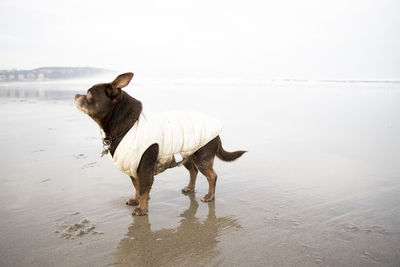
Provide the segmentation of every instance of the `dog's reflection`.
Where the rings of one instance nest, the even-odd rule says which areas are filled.
[[[195,198],[195,194],[190,194],[190,207],[180,215],[182,218],[178,227],[173,229],[163,229],[152,232],[151,229],[148,216],[141,217],[135,216],[133,224],[128,229],[127,237],[121,240],[115,254],[117,258],[117,264],[130,266],[189,265],[194,262],[197,265],[207,265],[210,259],[218,255],[218,250],[217,246],[218,238],[223,229],[236,230],[242,228],[235,219],[229,216],[217,218],[215,212],[215,202],[208,203],[209,212],[206,220],[201,220],[195,216],[199,205]]]

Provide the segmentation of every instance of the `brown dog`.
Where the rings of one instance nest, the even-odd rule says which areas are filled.
[[[190,180],[188,185],[182,189],[182,193],[190,193],[194,192],[197,173],[199,171],[207,178],[209,185],[209,192],[200,199],[204,202],[213,201],[215,196],[215,190],[217,175],[213,168],[213,164],[215,156],[225,161],[232,161],[240,157],[245,151],[226,152],[223,148],[218,134],[194,151],[180,154],[162,158],[162,148],[160,148],[160,142],[147,145],[139,157],[137,168],[127,167],[123,163],[119,168],[130,176],[136,190],[135,197],[128,200],[126,204],[134,206],[139,205],[134,210],[133,215],[147,215],[148,207],[149,194],[155,175],[165,170],[182,164],[189,170],[190,176]],[[120,152],[119,155],[115,155],[117,148],[121,150],[122,144],[129,142],[128,135],[135,139],[135,133],[131,133],[132,129],[136,128],[148,119],[142,114],[142,103],[129,95],[121,89],[128,85],[133,76],[133,73],[120,74],[112,83],[104,83],[95,85],[88,90],[86,95],[76,94],[75,99],[77,108],[88,115],[100,126],[104,133],[103,144],[106,148],[105,153],[109,152],[113,160],[118,156],[123,157],[124,153]],[[185,138],[191,138],[200,131],[204,135],[204,130],[200,129],[196,132],[189,132]],[[196,116],[191,125],[190,129],[195,129],[199,121]]]

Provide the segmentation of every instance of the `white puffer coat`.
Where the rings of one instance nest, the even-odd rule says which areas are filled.
[[[156,143],[159,147],[159,153],[156,168],[156,174],[161,172],[170,167],[178,165],[174,159],[174,154],[180,154],[184,160],[221,133],[222,125],[219,121],[204,114],[192,112],[166,112],[164,113],[141,113],[139,118],[120,142],[112,158],[112,160],[119,170],[133,177],[137,178],[137,170],[142,156],[146,149]]]

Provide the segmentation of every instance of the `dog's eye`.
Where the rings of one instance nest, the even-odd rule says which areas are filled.
[[[90,89],[87,93],[86,98],[87,103],[90,104],[94,101],[91,100],[93,100],[92,95],[90,91]]]

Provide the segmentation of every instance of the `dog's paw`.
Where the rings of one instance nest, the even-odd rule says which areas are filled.
[[[201,198],[202,203],[203,202],[209,202],[214,201],[214,197],[212,197],[208,194],[207,194],[205,195]]]
[[[182,193],[187,194],[195,192],[194,191],[194,189],[187,186],[182,189]]]
[[[126,201],[126,205],[135,206],[139,205],[139,204],[138,200],[134,199],[135,198],[131,198]]]
[[[135,208],[132,214],[134,216],[142,216],[147,215],[147,210],[143,210],[138,207],[136,208]]]

